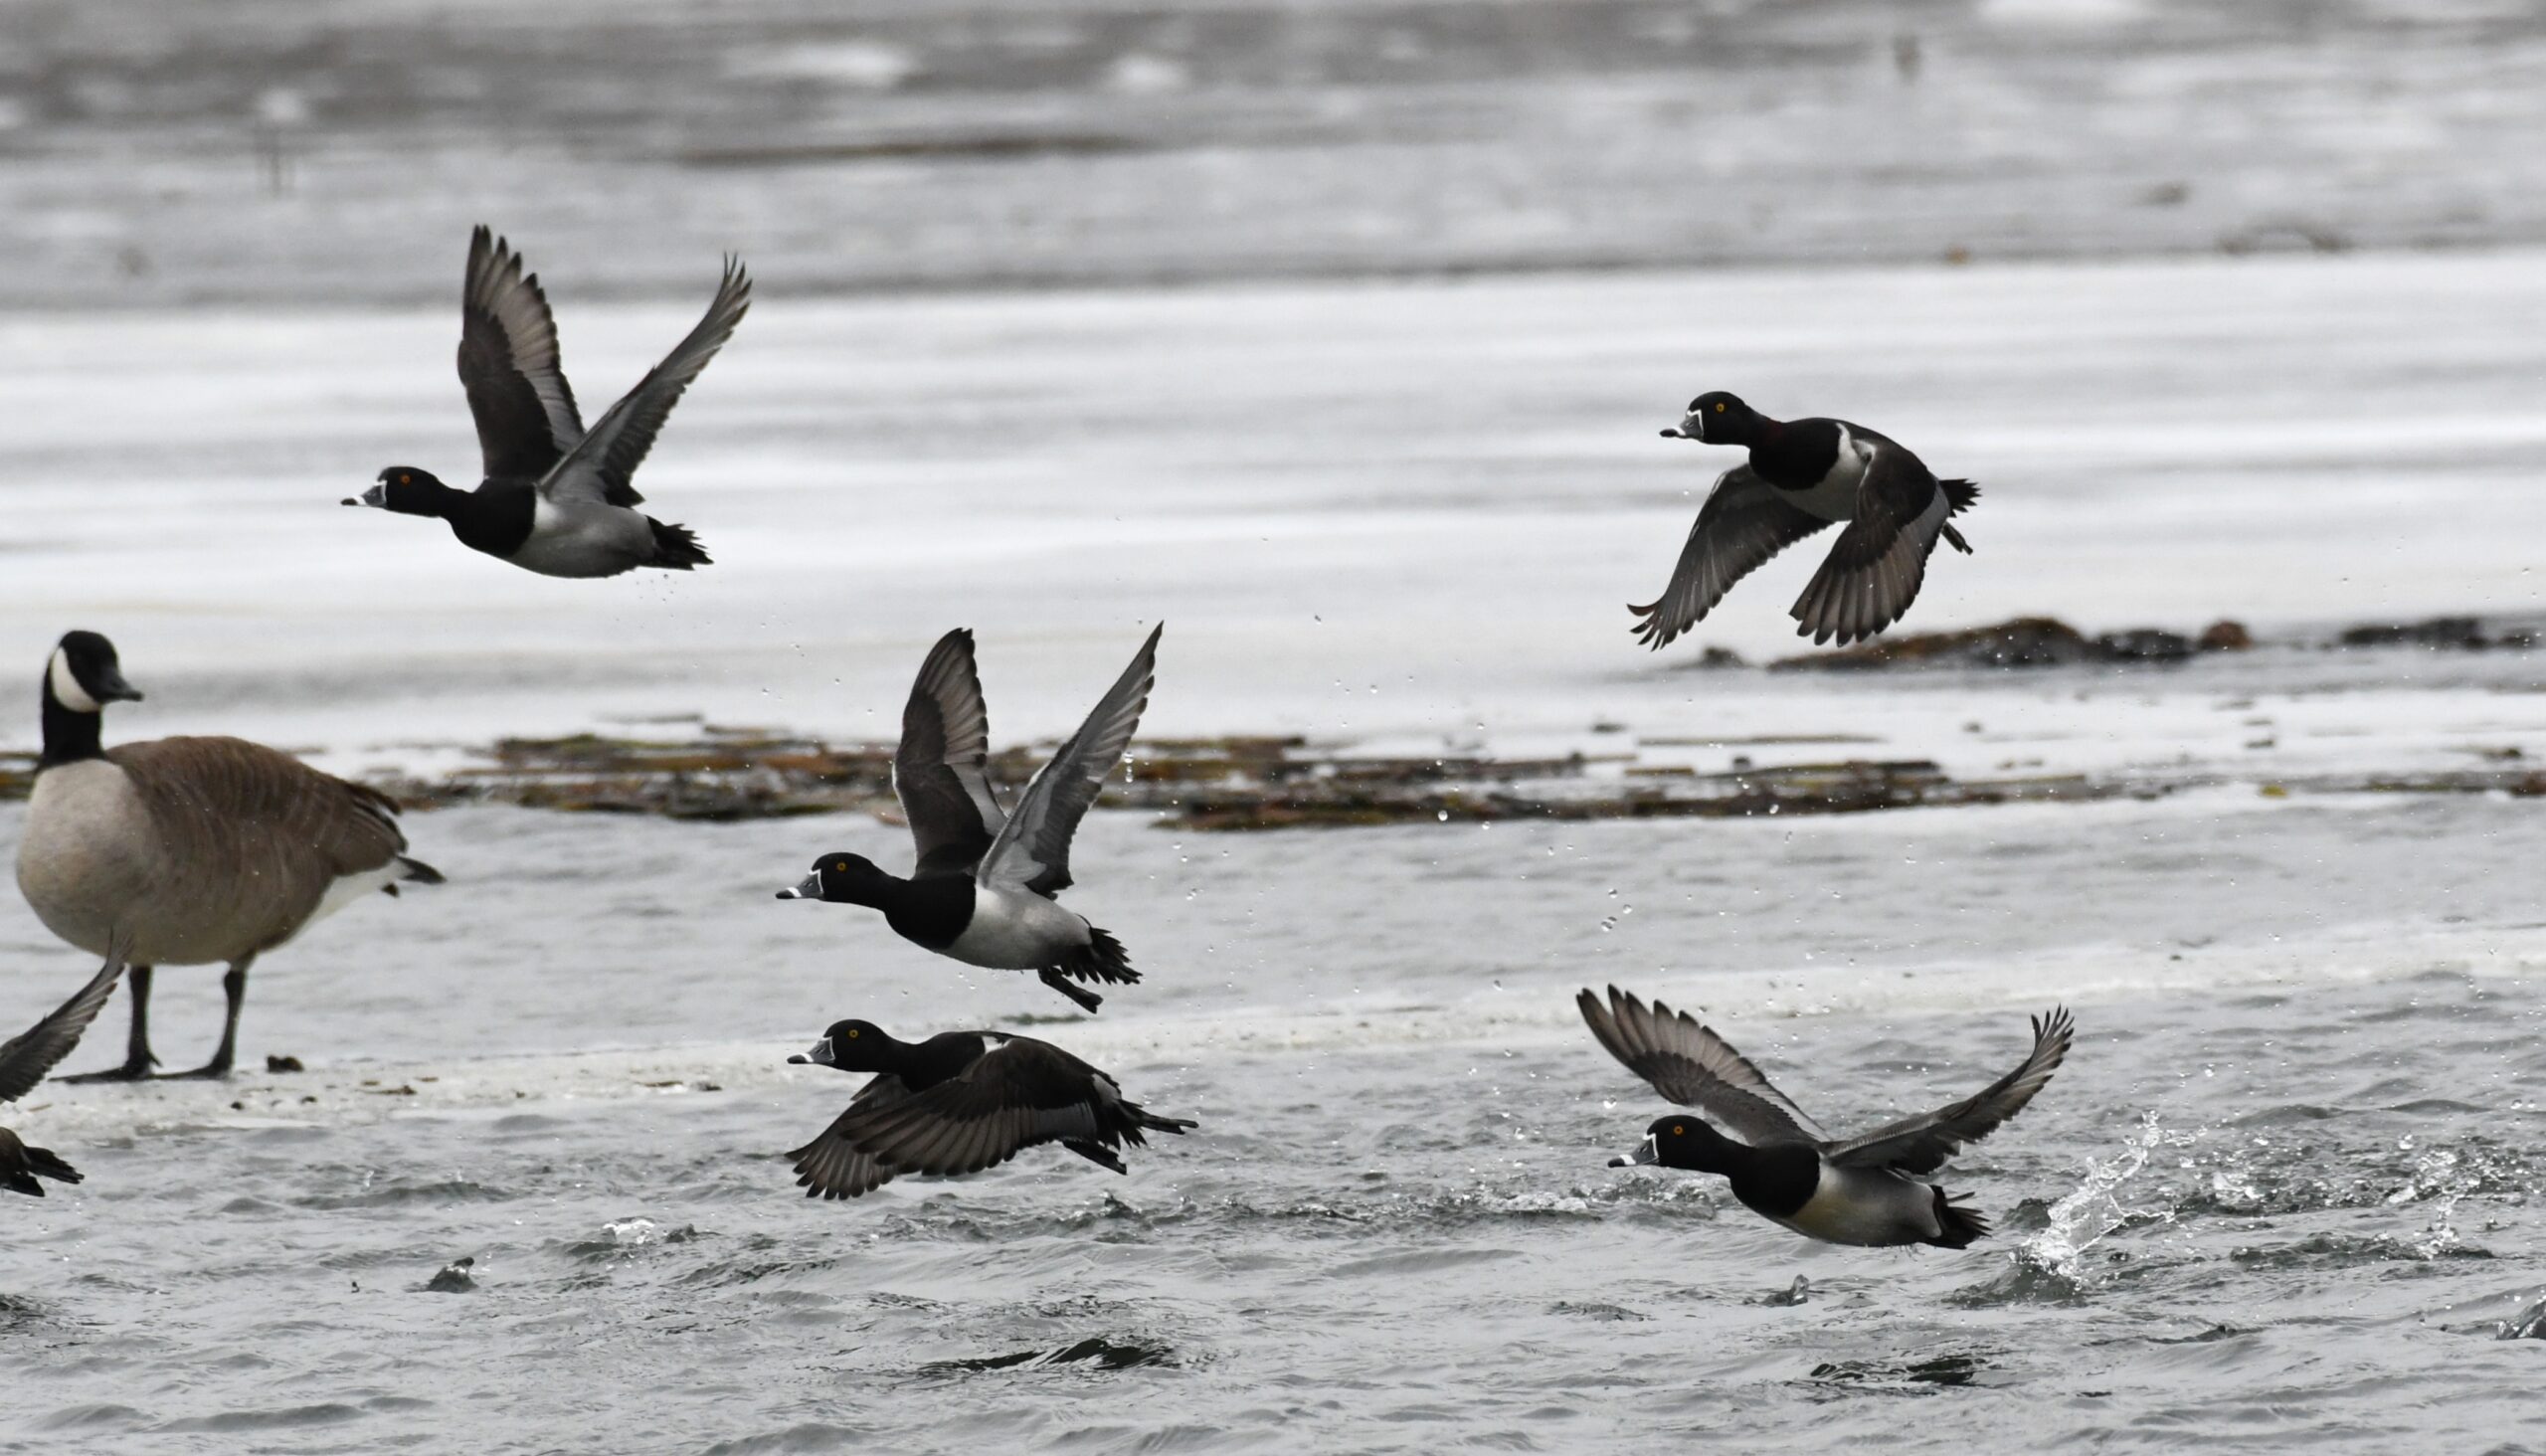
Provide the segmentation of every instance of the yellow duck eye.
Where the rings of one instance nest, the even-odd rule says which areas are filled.
[[[845,861],[834,862],[833,869],[839,872],[846,872],[849,868]]]
[[[1673,1136],[1685,1136],[1685,1127],[1682,1125],[1675,1125],[1672,1130]]]
[[[411,476],[405,472],[401,472],[398,478],[398,483],[403,485],[411,483]]]
[[[1727,403],[1719,401],[1715,407],[1716,413],[1725,413],[1727,409]]]
[[[859,1030],[855,1028],[849,1028],[846,1033],[847,1039],[856,1039],[860,1034]]]

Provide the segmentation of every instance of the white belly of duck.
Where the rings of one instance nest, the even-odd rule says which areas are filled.
[[[1818,483],[1800,491],[1780,492],[1787,502],[1826,520],[1844,522],[1854,519],[1859,487],[1869,463],[1870,453],[1851,433],[1842,426],[1838,452],[1831,468]]]
[[[1890,1172],[1836,1168],[1824,1163],[1813,1195],[1791,1215],[1774,1220],[1809,1237],[1840,1244],[1876,1246],[1902,1244],[1935,1237],[1941,1230],[1934,1211],[1934,1190],[1927,1184]]]
[[[1092,943],[1087,921],[1053,901],[1025,890],[976,885],[974,912],[964,931],[943,953],[954,959],[985,968],[1026,970],[1048,967]]]
[[[508,560],[519,566],[546,575],[574,578],[616,575],[653,557],[654,541],[645,517],[633,509],[574,501],[559,505],[543,497],[535,500],[531,535]]]

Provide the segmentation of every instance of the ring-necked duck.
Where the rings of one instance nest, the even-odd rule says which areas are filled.
[[[1649,1164],[1726,1176],[1737,1200],[1760,1214],[1808,1237],[1841,1244],[1881,1246],[1921,1243],[1958,1249],[1989,1233],[1988,1221],[1921,1177],[1941,1167],[1962,1144],[1980,1140],[2023,1109],[2061,1064],[2072,1042],[2073,1024],[2065,1007],[2033,1018],[2034,1045],[2023,1063],[1980,1093],[1931,1112],[1906,1118],[1854,1139],[1833,1140],[1735,1049],[1697,1020],[1658,1001],[1649,1007],[1611,986],[1607,1006],[1587,988],[1576,999],[1582,1014],[1603,1047],[1667,1098],[1702,1112],[1657,1118],[1634,1153],[1610,1165]]]
[[[790,1057],[790,1062],[878,1074],[858,1090],[848,1108],[814,1142],[789,1154],[809,1197],[853,1198],[902,1174],[967,1175],[1001,1164],[1023,1149],[1053,1142],[1117,1174],[1127,1174],[1119,1149],[1145,1146],[1145,1132],[1185,1133],[1195,1122],[1157,1116],[1124,1098],[1113,1076],[1044,1041],[994,1031],[944,1032],[916,1044],[898,1041],[868,1021],[852,1019],[834,1022],[808,1053]]]
[[[1003,814],[987,777],[987,715],[969,630],[950,631],[925,659],[908,700],[894,765],[894,786],[916,843],[917,865],[908,879],[890,874],[862,856],[840,850],[819,856],[800,885],[777,892],[780,899],[813,899],[880,908],[892,930],[924,948],[977,967],[1038,971],[1042,982],[1093,1013],[1103,999],[1071,982],[1133,983],[1140,980],[1115,937],[1055,903],[1054,896],[1073,883],[1068,854],[1075,829],[1127,748],[1152,687],[1160,625],[1074,735],[1030,781],[1011,818]]]
[[[631,480],[678,399],[733,333],[750,304],[751,283],[739,261],[728,257],[720,286],[699,324],[587,432],[562,367],[556,328],[537,275],[524,273],[521,257],[481,225],[473,232],[463,281],[463,329],[457,364],[481,445],[483,478],[474,490],[458,490],[417,466],[390,465],[364,495],[341,502],[445,519],[462,544],[539,574],[571,578],[609,577],[642,566],[684,571],[712,562],[687,529],[655,520],[633,508],[643,501]]]
[[[1662,430],[1663,437],[1747,448],[1748,460],[1723,473],[1705,500],[1664,593],[1655,602],[1628,609],[1642,620],[1633,631],[1657,651],[1704,619],[1735,583],[1790,545],[1836,521],[1849,523],[1790,612],[1802,637],[1844,644],[1875,635],[1902,618],[1921,587],[1928,557],[1939,537],[1966,554],[1972,550],[1948,518],[1974,505],[1980,491],[1967,479],[1938,480],[1916,456],[1889,438],[1845,421],[1815,418],[1782,423],[1759,414],[1731,394],[1713,392],[1694,398],[1679,426]]]

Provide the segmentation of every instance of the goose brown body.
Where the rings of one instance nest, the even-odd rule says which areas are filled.
[[[81,1078],[135,1079],[153,1074],[146,1010],[156,966],[225,963],[225,1032],[211,1061],[188,1075],[224,1077],[232,1066],[248,972],[260,954],[289,941],[307,924],[376,890],[396,894],[399,882],[440,883],[439,871],[407,856],[394,801],[378,792],[328,776],[277,750],[230,737],[174,737],[106,749],[100,738],[104,706],[142,697],[122,676],[113,643],[93,632],[76,631],[63,637],[45,670],[41,699],[44,748],[19,848],[18,885],[41,920],[63,940],[100,954],[111,939],[129,954],[130,1027],[123,1066]]]
[[[231,737],[175,737],[115,747],[102,758],[48,767],[36,782],[17,867],[20,889],[49,931],[83,950],[102,955],[115,928],[131,937],[135,965],[186,965],[231,962],[280,946],[320,914],[351,898],[343,881],[395,877],[406,842],[387,796],[320,772],[277,750]]]

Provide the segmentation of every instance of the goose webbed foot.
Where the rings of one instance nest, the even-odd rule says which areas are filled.
[[[157,1065],[155,1057],[146,1057],[138,1061],[129,1060],[121,1066],[102,1070],[57,1077],[51,1080],[71,1084],[117,1082],[132,1082],[152,1079],[156,1074],[153,1069]]]

